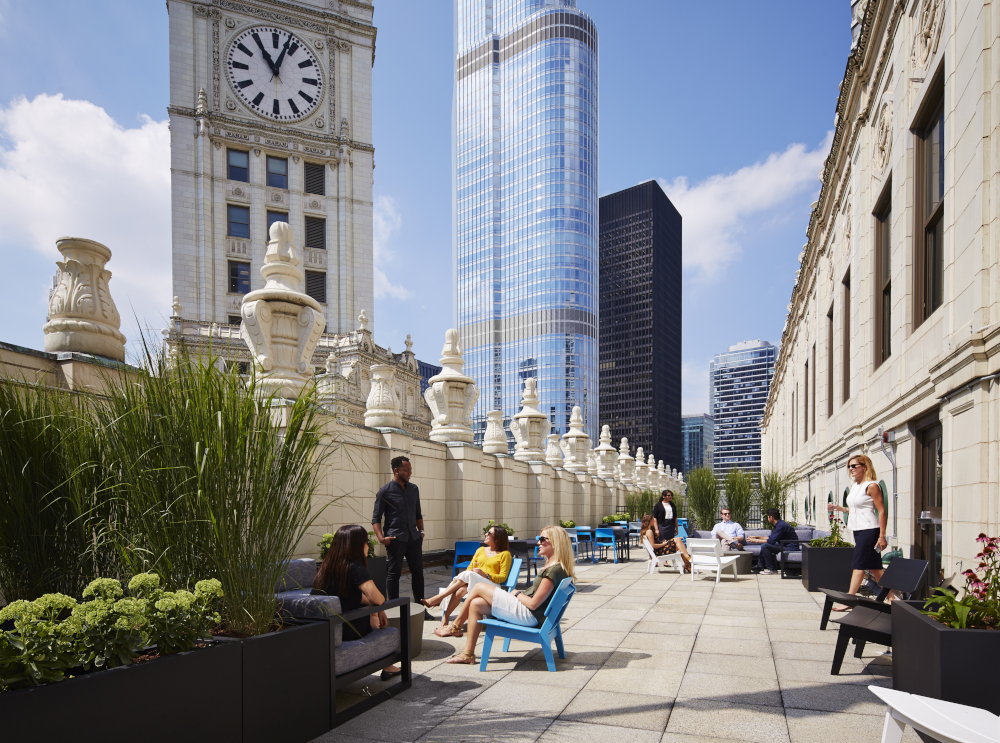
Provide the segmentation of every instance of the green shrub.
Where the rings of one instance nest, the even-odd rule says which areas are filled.
[[[610,525],[615,523],[619,521],[629,521],[629,514],[625,513],[619,513],[617,514],[610,515],[602,518],[602,524],[606,525]]]
[[[0,610],[0,623],[14,621],[14,630],[0,632],[0,685],[6,689],[34,686],[62,680],[67,669],[78,666],[78,658],[75,643],[78,626],[70,613],[77,604],[74,598],[60,594],[46,594],[33,601],[17,600]],[[67,614],[71,615],[69,621],[63,621]]]
[[[316,544],[320,549],[320,560],[324,560],[332,544],[334,538],[334,534],[328,533],[324,533],[322,536],[321,541]],[[371,550],[371,540],[369,537],[370,548]],[[373,534],[369,531],[369,535]]]
[[[83,591],[83,598],[88,600],[73,607],[73,618],[77,624],[76,651],[81,665],[88,670],[117,667],[130,664],[132,658],[145,642],[143,628],[146,622],[144,602],[135,598],[124,598],[120,582],[112,579],[96,579]]]
[[[489,530],[495,526],[498,526],[502,528],[506,531],[508,538],[514,538],[514,532],[512,528],[505,523],[496,524],[494,520],[490,520],[487,525],[483,527],[483,534],[485,535]]]
[[[750,513],[754,498],[754,479],[752,473],[743,471],[737,468],[727,472],[724,481],[726,505],[730,510],[732,521],[746,527],[749,521]],[[712,525],[717,520],[713,516]]]
[[[560,520],[559,524],[563,529],[575,528],[577,522],[570,520],[564,521]]]
[[[854,545],[842,539],[839,520],[833,520],[831,527],[831,534],[827,537],[814,539],[810,541],[810,546],[815,547],[853,547]]]
[[[766,471],[761,473],[758,492],[758,501],[763,519],[766,511],[771,508],[777,508],[781,513],[783,517],[787,516],[786,510],[788,493],[793,483],[793,477],[774,471]]]
[[[687,484],[688,506],[694,517],[696,524],[693,528],[706,530],[712,527],[719,512],[719,506],[720,500],[717,480],[712,470],[705,468],[697,468],[689,472],[687,476]]]

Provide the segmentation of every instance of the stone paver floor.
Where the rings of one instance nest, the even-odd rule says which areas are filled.
[[[432,634],[437,622],[425,622],[422,654],[413,660],[413,687],[314,741],[320,743],[347,741],[501,741],[512,743],[598,740],[608,743],[710,743],[722,740],[764,743],[840,740],[863,743],[880,741],[885,707],[866,689],[869,684],[891,686],[891,665],[881,646],[866,646],[863,659],[854,659],[852,646],[839,677],[829,675],[837,629],[819,630],[820,604],[797,579],[763,576],[724,577],[719,585],[709,576],[692,579],[664,569],[647,576],[645,561],[577,566],[577,591],[562,621],[567,659],[557,660],[558,672],[548,673],[539,647],[513,641],[507,654],[495,643],[487,672],[443,663],[465,641],[457,638],[442,639]],[[339,702],[346,705],[389,684],[373,676],[353,684]],[[428,596],[447,583],[451,569],[436,568],[426,574]],[[903,740],[919,741],[909,727]],[[410,590],[404,578],[403,596]]]

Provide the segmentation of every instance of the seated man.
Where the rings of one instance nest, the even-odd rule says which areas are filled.
[[[721,512],[722,517],[722,521],[716,524],[712,533],[713,537],[720,539],[728,550],[742,550],[743,546],[746,542],[745,532],[739,523],[731,521],[731,511],[727,508],[723,508]]]
[[[770,575],[777,574],[778,558],[782,550],[781,541],[798,539],[796,532],[790,525],[780,519],[780,511],[774,507],[766,512],[768,522],[772,528],[772,534],[768,537],[747,537],[748,542],[762,544],[759,561],[763,561],[765,569],[760,572],[761,575]]]

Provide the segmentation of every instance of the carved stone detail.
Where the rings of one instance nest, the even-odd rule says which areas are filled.
[[[537,409],[539,400],[536,388],[536,381],[532,376],[525,380],[521,403],[522,407],[521,411],[513,416],[510,424],[510,428],[517,442],[515,449],[514,458],[520,461],[542,461],[544,457],[543,441],[550,431],[550,423],[548,417]]]
[[[873,159],[873,163],[877,171],[884,171],[891,155],[893,111],[891,102],[884,102],[875,125]]]
[[[560,445],[560,435],[553,433],[546,436],[545,460],[551,467],[563,467],[564,463],[563,454]]]
[[[565,469],[575,472],[586,472],[588,467],[587,460],[587,453],[592,445],[589,437],[583,430],[584,422],[582,416],[582,409],[578,406],[573,406],[569,423],[569,430],[563,434],[560,445],[562,449]]]
[[[64,237],[57,240],[56,245],[64,259],[57,262],[58,269],[56,285],[50,297],[48,309],[48,322],[43,326],[45,351],[52,353],[75,352],[97,355],[124,362],[125,337],[120,331],[120,317],[109,290],[112,273],[104,267],[111,257],[111,251],[103,245],[94,241],[81,238]]]
[[[621,440],[617,461],[619,472],[619,478],[621,483],[626,486],[634,484],[633,475],[633,469],[634,461],[629,452],[629,444],[627,438],[623,437]]]
[[[945,0],[924,0],[919,14],[911,51],[911,69],[915,71],[926,69],[927,64],[937,51],[939,46],[944,23],[945,7]]]
[[[634,462],[634,483],[636,487],[644,489],[648,486],[647,471],[647,466],[645,460],[643,447],[638,447]]]
[[[366,402],[365,425],[371,427],[381,427],[402,428],[401,402],[396,388],[395,377],[396,366],[392,364],[377,364],[371,366],[371,388]]]
[[[601,430],[599,446],[595,450],[597,456],[598,472],[598,476],[605,478],[613,477],[617,459],[617,451],[611,443],[611,434],[609,425],[604,425]]]
[[[472,443],[474,435],[471,426],[471,413],[479,394],[474,379],[463,373],[464,361],[461,348],[459,330],[448,329],[440,361],[442,371],[428,380],[429,386],[423,395],[432,413],[432,429],[430,435],[431,440],[441,442],[457,441]]]
[[[487,411],[487,422],[483,442],[483,452],[493,454],[508,454],[508,444],[503,424],[503,411],[499,410]]]

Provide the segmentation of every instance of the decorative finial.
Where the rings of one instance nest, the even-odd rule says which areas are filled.
[[[199,90],[196,109],[196,115],[204,115],[208,113],[208,98],[205,90],[202,86]]]
[[[335,351],[331,351],[328,355],[325,364],[325,369],[328,374],[332,374],[339,370],[338,358]]]
[[[412,350],[413,342],[410,334],[408,334],[404,343],[406,347],[406,353],[412,354]]]
[[[182,307],[179,301],[179,297],[174,295],[173,300],[171,307],[173,313],[172,317],[181,317]]]
[[[366,313],[366,312],[363,308],[358,316],[359,326],[358,330],[365,332],[369,331],[367,327],[369,322]]]

